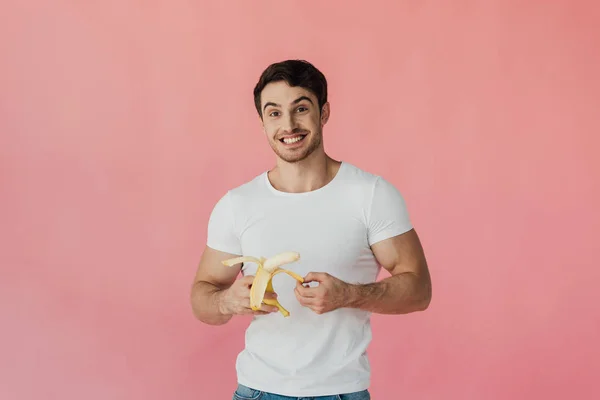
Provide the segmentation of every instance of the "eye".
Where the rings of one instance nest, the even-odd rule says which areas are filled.
[[[279,112],[277,111],[271,111],[273,112],[269,113],[269,116],[274,117],[278,116],[279,114]]]
[[[308,110],[308,108],[303,106],[299,106],[301,107],[298,107],[297,111],[299,112],[303,112]]]

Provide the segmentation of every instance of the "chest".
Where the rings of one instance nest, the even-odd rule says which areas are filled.
[[[239,233],[244,256],[248,255],[269,257],[285,251],[295,251],[300,253],[300,260],[284,267],[302,275],[312,271],[327,272],[346,281],[369,281],[377,272],[377,266],[367,242],[367,230],[362,214],[362,210],[341,206],[321,208],[311,207],[289,206],[285,207],[273,207],[266,211],[251,212],[241,223]],[[254,274],[256,266],[251,263],[244,272]]]

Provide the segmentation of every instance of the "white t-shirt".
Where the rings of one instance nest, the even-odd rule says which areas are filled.
[[[209,218],[207,245],[214,249],[238,255],[268,257],[287,251],[300,252],[300,261],[282,266],[304,276],[309,272],[326,272],[348,283],[363,284],[376,281],[380,268],[370,248],[374,243],[409,231],[412,227],[403,197],[397,189],[384,179],[343,161],[340,169],[332,181],[320,189],[303,193],[285,193],[277,190],[270,184],[266,171],[248,182],[229,191],[218,201]],[[344,308],[319,315],[308,308],[300,305],[294,294],[295,280],[287,274],[277,274],[272,281],[279,301],[291,314],[286,318],[279,313],[254,317],[246,332],[244,349],[237,357],[236,367],[239,384],[275,394],[299,397],[332,395],[368,389],[370,382],[370,367],[366,351],[371,339],[370,313],[356,309]],[[255,275],[255,263],[247,263],[241,268],[244,275]]]

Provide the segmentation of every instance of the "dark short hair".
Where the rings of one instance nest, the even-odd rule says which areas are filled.
[[[262,73],[254,89],[254,98],[255,106],[262,119],[261,100],[261,93],[265,86],[272,82],[285,81],[291,86],[296,87],[302,87],[312,92],[318,100],[320,111],[327,100],[327,82],[325,77],[321,71],[308,62],[303,60],[286,60],[269,65]]]

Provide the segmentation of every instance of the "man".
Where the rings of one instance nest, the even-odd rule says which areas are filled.
[[[246,332],[246,344],[236,363],[238,386],[234,393],[234,399],[260,398],[266,400],[306,397],[318,399],[369,399],[370,369],[366,351],[371,339],[370,313],[403,314],[427,309],[431,296],[431,283],[425,256],[418,237],[410,222],[404,200],[398,190],[384,179],[344,161],[333,160],[323,149],[323,128],[330,117],[330,105],[327,100],[327,82],[322,73],[307,61],[289,60],[271,65],[263,72],[254,90],[255,103],[268,142],[276,155],[276,166],[223,195],[213,209],[209,220],[207,243],[200,261],[191,295],[193,313],[199,320],[212,325],[226,324],[234,315],[255,314]],[[239,256],[268,257],[287,251],[299,252],[301,259],[284,267],[304,277],[304,285],[282,273],[272,278],[277,300],[291,313],[286,318],[274,307],[263,304],[259,311],[251,310],[249,300],[250,289],[257,266],[251,263],[226,268],[220,261]],[[376,282],[380,266],[389,271],[391,276]],[[241,267],[243,278],[236,279]]]

